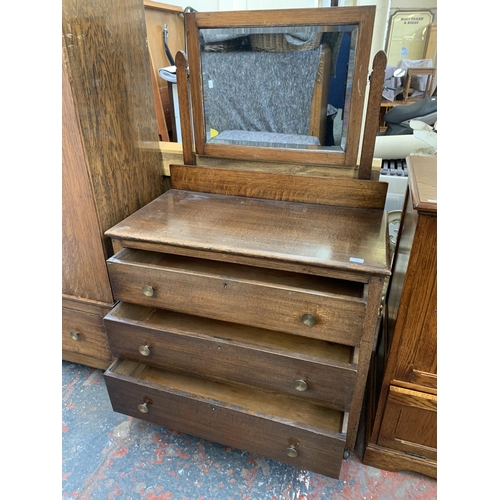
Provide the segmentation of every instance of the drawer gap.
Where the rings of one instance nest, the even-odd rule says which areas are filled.
[[[242,408],[251,413],[257,415],[262,414],[275,417],[330,431],[336,433],[342,433],[344,413],[340,411],[280,395],[267,393],[254,389],[217,382],[150,366],[145,366],[141,363],[121,360],[111,368],[118,374],[139,379],[163,388],[185,394],[193,395],[206,401],[212,400],[213,404],[221,403],[225,405]]]
[[[342,432],[343,434],[347,434],[348,425],[349,417],[349,412],[345,412],[343,417],[342,428]]]
[[[136,378],[142,378],[143,373],[148,367],[148,365],[144,363],[140,363],[132,361],[126,360],[121,360],[112,366],[113,370],[112,371],[118,375]]]
[[[128,248],[124,248],[108,260],[108,262],[143,265],[165,269],[172,271],[187,272],[198,275],[202,275],[243,282],[251,282],[263,286],[282,287],[297,290],[310,290],[318,293],[335,296],[339,295],[364,301],[366,299],[364,283],[322,276],[308,275],[286,271],[248,266],[226,262],[222,262],[177,255],[159,253]]]
[[[352,351],[352,357],[350,360],[350,362],[356,365],[360,364],[359,363],[359,347],[354,347]]]

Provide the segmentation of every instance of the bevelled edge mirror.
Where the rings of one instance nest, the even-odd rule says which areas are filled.
[[[368,82],[369,62],[376,6],[276,10],[221,12],[190,12],[185,14],[185,21],[195,148],[198,155],[223,158],[355,167],[358,157],[365,97]],[[342,40],[347,54],[341,116],[341,136],[338,144],[325,145],[322,136],[327,120],[330,76]]]

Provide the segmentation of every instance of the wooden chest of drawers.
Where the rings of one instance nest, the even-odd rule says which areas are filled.
[[[107,261],[113,295],[119,303],[104,319],[112,355],[117,358],[104,376],[114,410],[332,477],[338,477],[344,453],[354,448],[370,358],[373,348],[384,280],[390,274],[386,213],[379,210],[208,193],[176,188],[175,169],[171,169],[173,188],[107,232],[112,239],[116,254]]]

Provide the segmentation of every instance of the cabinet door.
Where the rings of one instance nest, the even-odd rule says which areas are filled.
[[[64,295],[110,304],[113,300],[107,272],[105,252],[102,240],[86,164],[86,157],[83,147],[66,66],[63,61],[62,82],[62,118],[63,122],[62,135],[62,262],[62,291]]]
[[[404,452],[411,456],[423,457],[433,460],[437,460],[437,396],[407,389],[391,386],[389,392],[378,441],[378,445]]]
[[[437,390],[437,217],[419,215],[417,223],[398,313],[396,325],[395,338],[400,339],[395,364],[395,370],[392,382],[398,385],[409,386],[422,390],[429,389],[433,391]]]

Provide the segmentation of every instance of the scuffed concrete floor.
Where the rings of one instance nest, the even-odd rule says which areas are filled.
[[[88,500],[133,499],[156,500],[233,500],[238,499],[249,500],[370,499],[389,500],[393,499],[430,500],[437,498],[437,481],[422,475],[407,472],[393,473],[362,465],[360,448],[343,464],[340,479],[336,480],[242,451],[213,443],[114,412],[109,401],[103,377],[103,371],[63,361],[62,368],[62,498]]]

